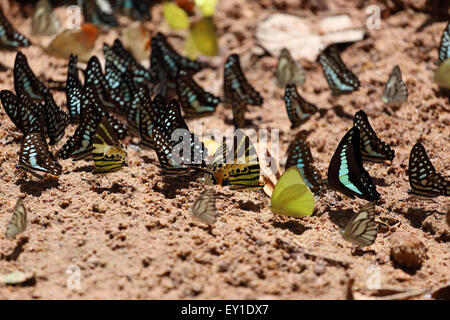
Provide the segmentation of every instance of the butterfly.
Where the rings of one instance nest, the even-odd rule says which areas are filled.
[[[99,124],[103,118],[106,118],[110,124],[112,129],[116,132],[119,139],[123,139],[127,133],[126,127],[125,127],[114,117],[109,114],[103,107],[93,84],[88,84],[83,88],[81,110],[82,110],[80,123],[72,137],[63,145],[58,153],[58,157],[65,159],[72,157],[75,161],[77,160],[86,159],[91,157],[93,139]]]
[[[33,100],[43,100],[43,94],[44,92],[48,93],[48,90],[42,82],[38,79],[30,68],[26,57],[23,53],[19,51],[16,55],[15,60],[13,71],[14,77],[14,86],[16,93],[23,91],[27,92]]]
[[[113,14],[113,11],[108,1],[104,0],[84,0],[83,3],[83,9],[84,21],[92,23],[99,26],[108,28],[109,27],[114,27],[118,26],[117,20]]]
[[[220,101],[220,99],[212,94],[202,89],[185,70],[180,70],[179,74],[177,78],[176,85],[177,93],[182,107],[187,117],[195,117],[209,115],[214,112],[216,108]]]
[[[115,0],[116,8],[119,8],[122,13],[130,17],[134,20],[142,21],[146,21],[151,20],[150,6],[147,1],[137,0]]]
[[[145,147],[155,149],[155,143],[153,135],[153,131],[156,125],[162,123],[164,117],[166,106],[164,102],[164,98],[160,95],[154,96],[156,97],[152,101],[149,95],[145,95],[142,100],[140,104],[139,116],[138,123],[139,135],[141,140],[140,144]],[[187,126],[182,118],[172,117],[173,121],[176,121],[180,128],[186,128]]]
[[[201,193],[190,209],[193,216],[202,222],[209,225],[213,225],[217,220],[219,214],[216,207],[216,195],[214,189],[208,189]]]
[[[15,49],[19,47],[27,47],[31,44],[29,40],[24,36],[15,30],[11,24],[6,18],[1,7],[0,8],[0,48],[11,49]]]
[[[278,59],[277,70],[276,74],[278,87],[282,88],[289,84],[294,84],[300,86],[305,82],[306,77],[304,69],[295,62],[290,53],[288,49],[282,48]]]
[[[15,237],[19,234],[25,231],[27,226],[27,215],[26,210],[23,204],[23,198],[18,197],[13,213],[9,222],[7,226],[5,236],[7,239],[11,239]]]
[[[398,65],[393,68],[391,72],[383,94],[382,99],[385,104],[394,105],[398,105],[406,101],[408,97],[408,90],[406,84],[403,82],[401,72]]]
[[[117,171],[127,164],[127,155],[126,150],[122,143],[118,139],[117,135],[111,127],[106,118],[104,118],[99,124],[93,139],[93,144],[92,157],[95,165],[94,174],[104,174]]]
[[[117,67],[109,60],[106,60],[105,65],[105,78],[110,91],[111,98],[116,106],[120,109],[118,110],[123,112],[127,110],[133,98],[133,95],[136,91],[135,87],[136,87],[135,83],[133,79],[133,75],[130,69],[126,69],[124,73],[121,73]]]
[[[62,174],[62,168],[55,158],[53,154],[49,151],[47,143],[44,136],[43,128],[41,132],[33,132],[33,131],[25,133],[22,138],[21,147],[19,158],[19,162],[15,167],[29,173],[38,178],[42,179],[45,175],[58,176]]]
[[[360,133],[360,148],[362,159],[366,161],[378,162],[382,162],[386,160],[392,160],[395,156],[395,152],[391,148],[391,147],[378,138],[376,134],[372,128],[364,111],[360,109],[355,115],[353,120],[354,122],[354,126],[358,128]]]
[[[242,130],[238,129],[234,132],[233,143],[233,149],[229,151],[225,143],[217,150],[209,166],[212,171],[214,176],[213,183],[223,186],[230,186],[230,189],[235,190],[259,190],[264,186],[259,183],[260,173],[260,166],[256,150],[249,138]]]
[[[416,143],[412,149],[410,155],[408,172],[411,189],[408,193],[420,196],[427,197],[450,196],[450,183],[441,174],[437,173],[434,167],[428,157],[424,147],[421,143]]]
[[[66,87],[65,91],[66,95],[67,107],[69,111],[70,119],[70,123],[78,123],[80,119],[81,111],[82,87],[81,83],[79,79],[77,63],[77,55],[70,55],[67,74]]]
[[[6,112],[12,121],[20,131],[24,134],[28,132],[40,132],[44,125],[44,114],[41,105],[33,102],[27,93],[23,91],[18,93],[18,96],[8,90],[2,90],[0,93],[0,97],[3,106]]]
[[[99,97],[104,106],[109,107],[115,107],[115,102],[112,98],[112,94],[109,88],[108,81],[103,73],[102,68],[100,62],[96,56],[92,56],[89,60],[85,70],[85,84],[93,83],[96,88]]]
[[[319,61],[322,66],[324,74],[331,90],[333,95],[346,94],[359,89],[360,85],[360,81],[358,79],[346,66],[340,57],[338,50],[335,46],[328,46],[324,51],[320,53],[319,57]]]
[[[377,236],[377,227],[375,221],[375,206],[374,202],[370,202],[361,208],[361,209],[358,213],[354,214],[347,224],[344,230],[341,230],[340,232],[344,240],[348,241],[360,247],[372,245],[375,241]]]
[[[273,191],[271,199],[271,204],[270,208],[272,212],[276,214],[294,217],[302,217],[311,215],[314,209],[314,196],[303,179],[299,170],[295,165],[286,170],[277,183]]]
[[[57,16],[53,14],[51,5],[48,0],[39,0],[36,6],[36,10],[32,18],[31,31],[33,35],[42,35],[51,36],[59,32],[62,27],[60,22]]]
[[[50,141],[49,142],[50,145],[54,145],[64,136],[65,130],[70,121],[69,115],[59,107],[56,104],[51,93],[44,92],[44,100],[45,102],[42,106],[42,110],[44,111],[46,122],[47,133]]]
[[[296,166],[307,186],[315,193],[321,190],[323,186],[322,178],[320,172],[314,167],[313,163],[313,159],[310,148],[309,144],[306,139],[308,133],[303,130],[297,134],[294,139],[288,147],[286,164],[285,167],[286,170],[291,167]]]
[[[240,63],[239,56],[236,54],[231,54],[227,59],[224,68],[224,84],[223,86],[224,90],[225,102],[233,104],[233,103],[258,106],[262,106],[263,100],[261,96],[248,82],[241,68]]]
[[[295,84],[289,84],[286,86],[284,100],[285,100],[286,108],[288,116],[292,124],[290,129],[294,129],[309,119],[312,115],[318,111],[318,109],[315,105],[304,100],[298,92]]]
[[[368,172],[363,168],[360,147],[360,135],[358,127],[353,127],[348,131],[339,144],[330,162],[328,170],[328,183],[336,190],[353,199],[356,197],[371,201],[378,200],[380,196]]]
[[[446,28],[443,32],[439,48],[439,59],[442,64],[446,59],[450,58],[450,23],[449,21]]]

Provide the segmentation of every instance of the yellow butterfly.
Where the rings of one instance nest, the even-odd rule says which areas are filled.
[[[276,214],[294,217],[302,217],[311,215],[314,209],[314,196],[303,179],[297,167],[293,166],[286,170],[277,183],[273,191],[271,201],[271,211]]]
[[[94,174],[105,174],[117,171],[127,164],[127,155],[125,147],[120,142],[114,131],[105,117],[100,124],[94,137],[92,155],[95,165]]]
[[[10,220],[7,226],[5,235],[7,239],[10,239],[21,233],[26,230],[27,216],[26,210],[25,209],[23,205],[23,200],[19,197],[16,204],[14,211]]]
[[[217,220],[218,214],[216,206],[216,197],[215,192],[212,188],[201,193],[198,199],[194,203],[190,209],[191,212],[194,217],[207,224],[210,225],[214,224]]]

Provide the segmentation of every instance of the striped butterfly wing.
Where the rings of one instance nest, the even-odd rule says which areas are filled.
[[[307,132],[303,130],[297,134],[294,139],[291,143],[288,148],[287,155],[287,159],[285,167],[285,171],[286,170],[291,167],[296,166],[304,180],[313,193],[319,192],[323,187],[323,183],[322,178],[320,173],[314,166],[313,162],[314,162],[310,148],[309,144],[306,139],[307,137]]]
[[[185,113],[186,117],[198,117],[211,115],[215,110],[220,101],[220,99],[212,94],[204,90],[200,87],[186,71],[180,70],[179,74],[177,78],[176,83],[177,94],[179,98],[182,107]]]
[[[155,143],[153,133],[153,129],[155,128],[156,120],[155,106],[161,102],[161,106],[158,106],[159,110],[164,111],[165,106],[162,102],[162,97],[156,96],[153,102],[148,94],[144,94],[140,102],[139,107],[140,108],[139,113],[138,125],[140,141],[141,145],[148,148],[155,149]]]
[[[68,139],[64,145],[63,145],[58,153],[58,157],[64,159],[71,157],[75,160],[87,159],[90,158],[92,149],[93,138],[97,130],[99,124],[104,116],[104,115],[101,111],[101,104],[95,90],[95,88],[92,84],[88,84],[83,88],[82,107],[82,113],[80,122],[73,136]]]
[[[375,206],[374,202],[370,202],[361,208],[361,209],[358,213],[354,214],[347,224],[345,228],[341,233],[344,240],[348,241],[360,247],[372,245],[375,241],[377,236],[377,227],[375,221]]]
[[[429,197],[446,196],[450,196],[450,183],[441,175],[437,173],[428,156],[422,144],[416,143],[412,149],[410,155],[408,172],[411,189],[408,193],[420,196]]]
[[[366,161],[378,162],[381,163],[386,160],[392,160],[395,156],[395,152],[391,148],[391,147],[377,137],[377,136],[370,124],[368,120],[367,116],[363,110],[359,110],[355,115],[353,120],[354,122],[354,126],[358,128],[360,133],[360,148],[362,159]]]
[[[14,86],[16,93],[26,91],[33,100],[43,100],[43,93],[48,91],[44,84],[38,79],[29,66],[26,56],[22,52],[18,51],[16,56],[14,64],[13,72],[14,76]]]
[[[69,115],[66,112],[56,105],[52,95],[49,93],[44,93],[45,104],[43,105],[43,109],[45,113],[47,132],[50,141],[49,142],[50,145],[54,145],[64,136],[65,130],[70,121]]]
[[[137,90],[136,84],[133,80],[133,76],[131,70],[127,69],[124,73],[120,73],[120,71],[116,68],[114,64],[107,60],[105,64],[105,79],[107,80],[107,84],[110,89],[111,100],[114,105],[118,107],[119,112],[127,115],[132,103]]]
[[[392,105],[399,105],[406,101],[408,97],[408,90],[406,84],[403,82],[401,72],[398,65],[393,68],[391,72],[383,94],[382,99],[385,104]]]
[[[122,43],[119,39],[116,39],[112,47],[112,50],[115,55],[116,63],[117,63],[131,70],[133,75],[133,80],[137,82],[137,83],[141,83],[147,81],[151,81],[150,72],[141,65],[133,56],[130,52],[125,49]]]
[[[241,103],[237,101],[232,101],[231,104],[232,109],[233,113],[233,123],[236,129],[239,128],[244,128],[246,123],[245,116],[246,107],[245,103]]]
[[[90,83],[94,84],[101,102],[107,107],[114,108],[116,103],[112,97],[113,93],[110,89],[105,74],[103,74],[102,68],[100,62],[96,56],[92,56],[89,60],[87,66],[85,70],[85,85]]]
[[[449,21],[446,28],[443,32],[439,48],[439,59],[442,64],[446,59],[450,58],[450,23]]]
[[[0,98],[3,106],[7,114],[15,125],[22,133],[33,132],[40,132],[44,125],[44,115],[40,104],[34,103],[26,92],[20,92],[17,96],[9,90],[2,90],[0,93]]]
[[[1,7],[0,8],[0,48],[15,49],[21,47],[27,47],[31,45],[30,41],[26,37],[15,30],[11,24],[6,18]]]
[[[193,216],[202,222],[209,225],[213,225],[217,220],[219,214],[216,207],[216,195],[214,189],[210,189],[201,193],[197,200],[196,200],[190,209]]]
[[[307,121],[312,115],[318,111],[317,106],[307,101],[298,93],[297,88],[295,84],[289,84],[286,86],[284,100],[285,100],[286,108],[288,116],[292,124],[291,129],[295,128]]]
[[[20,151],[19,162],[16,166],[17,168],[27,172],[38,178],[42,179],[46,175],[60,176],[62,172],[62,168],[48,148],[48,146],[42,132],[27,132],[22,138],[21,149]]]
[[[322,66],[324,74],[331,90],[333,95],[345,94],[350,93],[354,91],[359,89],[360,85],[360,81],[353,72],[348,69],[340,57],[337,49],[335,46],[331,46],[320,53],[319,57],[319,61]]]
[[[70,123],[77,123],[80,121],[81,109],[82,91],[82,87],[81,83],[79,79],[77,63],[77,56],[71,54],[69,58],[68,71],[67,70],[66,90],[65,88],[66,95],[67,107],[69,112],[70,118]]]
[[[15,237],[19,234],[25,231],[27,226],[27,215],[26,210],[23,204],[23,199],[19,197],[17,200],[13,213],[9,222],[7,226],[5,236],[7,239],[11,239]]]
[[[248,137],[241,129],[235,130],[233,147],[227,155],[225,164],[217,167],[214,171],[215,179],[218,185],[225,186],[229,185],[231,190],[258,190],[262,188],[262,186],[259,182],[260,174],[260,166],[256,150]]]
[[[62,27],[60,22],[57,16],[53,14],[51,5],[48,0],[39,0],[36,6],[35,12],[32,18],[31,31],[33,35],[41,35],[50,36],[54,35],[60,31]]]
[[[113,11],[108,1],[106,0],[84,0],[82,10],[83,8],[84,23],[92,23],[99,26],[106,27],[117,27],[118,23],[113,13]]]
[[[380,196],[368,172],[363,168],[360,150],[360,136],[358,127],[353,127],[348,131],[339,144],[330,162],[328,170],[328,181],[331,186],[338,191],[351,198],[358,197],[370,201],[378,200]]]
[[[255,106],[262,106],[263,102],[263,99],[258,91],[256,91],[252,85],[248,82],[241,68],[239,57],[237,54],[231,54],[227,59],[224,68],[224,91],[225,99],[227,103],[241,103],[245,105],[247,104]]]
[[[277,83],[278,87],[282,88],[289,84],[294,84],[300,86],[305,82],[306,78],[304,69],[295,62],[287,48],[283,48],[280,53],[278,60],[276,77],[277,79]]]
[[[93,141],[92,157],[95,165],[94,174],[105,174],[117,171],[127,164],[127,154],[124,146],[118,139],[116,132],[111,127],[108,121],[104,118],[100,123],[94,136]]]
[[[125,77],[124,81],[128,86],[130,90],[131,97],[131,101],[128,105],[128,109],[124,110],[126,115],[128,127],[132,128],[135,132],[139,132],[138,126],[140,115],[140,110],[142,109],[141,105],[146,105],[151,104],[150,95],[149,91],[147,86],[142,84],[136,87],[136,84],[132,81],[131,77],[131,73],[128,73]]]

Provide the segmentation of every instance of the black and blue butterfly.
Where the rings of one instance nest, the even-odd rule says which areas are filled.
[[[81,83],[79,79],[77,63],[77,55],[70,55],[69,60],[67,75],[66,85],[65,89],[66,97],[66,102],[70,117],[70,123],[77,123],[79,122],[82,110],[81,109],[82,87]]]
[[[428,156],[424,147],[421,143],[416,143],[412,149],[410,155],[408,173],[411,190],[407,192],[417,196],[426,197],[450,196],[450,181],[444,178],[441,174],[437,173]]]
[[[183,70],[180,70],[176,83],[177,94],[186,117],[200,117],[209,115],[213,113],[220,102],[219,98],[201,88],[187,72]]]
[[[386,160],[393,160],[395,156],[394,150],[388,145],[377,137],[368,120],[367,116],[363,110],[359,110],[355,115],[353,120],[354,122],[354,126],[358,128],[360,133],[360,148],[362,159],[366,161],[377,162],[383,162]]]
[[[336,190],[353,199],[356,197],[371,201],[378,200],[380,196],[369,174],[364,168],[362,164],[362,159],[360,149],[360,132],[357,127],[353,127],[348,131],[339,144],[330,162],[328,170],[328,183]]]
[[[6,18],[1,7],[0,8],[0,48],[12,50],[22,47],[27,47],[31,44],[29,40],[23,35],[14,29],[14,28],[11,24]]]
[[[284,98],[286,106],[287,113],[290,120],[292,124],[291,127],[292,129],[297,127],[307,121],[312,115],[318,111],[317,106],[307,101],[298,93],[297,88],[295,84],[288,84],[285,89],[285,94]]]
[[[336,47],[334,46],[330,46],[320,53],[319,57],[319,61],[322,66],[324,74],[331,90],[333,95],[347,94],[359,89],[360,85],[360,81],[352,71],[348,69],[342,60]]]
[[[18,51],[15,58],[13,73],[14,77],[14,86],[16,93],[23,92],[27,92],[31,99],[36,100],[44,100],[43,94],[49,92],[45,85],[38,78],[33,72],[29,66],[26,56],[22,52]]]
[[[113,10],[109,2],[105,0],[84,0],[82,7],[84,18],[85,23],[92,23],[101,27],[107,28],[112,27],[118,26],[118,21],[114,15]]]
[[[439,48],[439,59],[442,64],[446,59],[450,58],[450,23],[449,21],[446,28],[443,32]]]
[[[142,21],[146,21],[151,20],[150,6],[147,1],[137,0],[115,0],[115,8],[119,9],[122,13],[131,18],[135,20]]]

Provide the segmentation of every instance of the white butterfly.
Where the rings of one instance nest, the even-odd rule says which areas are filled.
[[[375,221],[375,207],[374,202],[371,202],[366,205],[362,207],[360,211],[353,216],[347,224],[344,230],[340,230],[343,239],[361,247],[366,246],[373,244],[377,236],[377,227]]]
[[[390,74],[388,82],[386,84],[382,99],[384,103],[391,105],[398,105],[406,101],[408,97],[408,90],[406,84],[403,82],[401,72],[399,67],[397,64],[392,70]]]
[[[276,76],[277,78],[277,85],[282,88],[289,84],[295,84],[301,86],[305,81],[306,77],[304,69],[299,65],[295,62],[287,48],[283,48],[280,53],[278,61]]]
[[[27,216],[26,210],[25,209],[23,205],[23,200],[19,197],[16,204],[14,211],[10,220],[7,226],[5,235],[7,239],[10,239],[21,233],[26,230]]]
[[[191,212],[194,217],[207,224],[210,225],[214,224],[217,220],[218,214],[216,207],[216,197],[215,192],[212,188],[201,193],[198,199],[194,203],[190,209]]]

